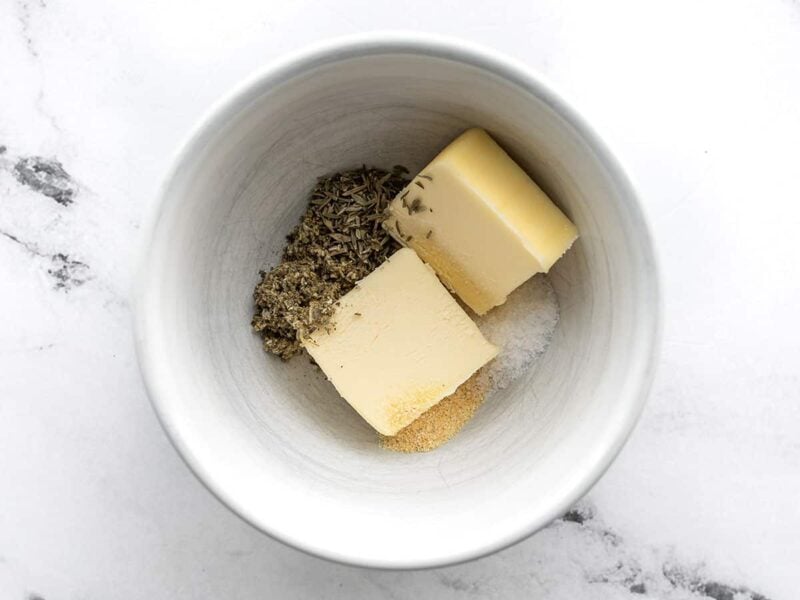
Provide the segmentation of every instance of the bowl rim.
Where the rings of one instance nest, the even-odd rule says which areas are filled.
[[[652,232],[645,209],[625,168],[584,117],[572,107],[546,78],[521,62],[492,49],[456,37],[403,31],[377,31],[323,40],[277,59],[258,69],[215,102],[193,127],[173,155],[143,224],[132,293],[132,316],[136,353],[146,392],[160,423],[178,454],[206,489],[245,522],[274,539],[310,555],[345,565],[394,570],[439,568],[478,559],[509,547],[529,537],[563,514],[592,488],[608,469],[628,439],[641,414],[654,378],[661,341],[663,322],[660,274]],[[486,540],[461,553],[423,560],[408,557],[389,560],[342,553],[328,547],[319,547],[273,525],[261,522],[215,481],[196,458],[180,432],[179,415],[169,413],[160,399],[166,392],[160,381],[161,368],[156,364],[148,347],[150,326],[146,310],[147,298],[157,281],[150,276],[149,264],[159,262],[156,253],[151,250],[169,187],[187,157],[192,155],[219,127],[243,108],[268,85],[277,85],[316,67],[349,59],[380,54],[411,54],[451,60],[486,70],[526,90],[544,102],[573,128],[602,163],[620,191],[618,199],[638,221],[639,243],[646,251],[645,260],[649,266],[644,287],[650,300],[642,320],[649,321],[644,337],[649,351],[637,361],[629,377],[635,382],[625,404],[627,410],[610,445],[606,448],[590,470],[561,498],[528,519],[527,525],[503,538]]]

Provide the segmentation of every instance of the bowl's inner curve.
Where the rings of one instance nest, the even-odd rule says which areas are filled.
[[[148,351],[160,372],[157,403],[179,445],[205,480],[242,514],[278,536],[327,555],[374,564],[420,564],[461,557],[514,538],[522,529],[542,524],[597,469],[637,403],[629,374],[641,369],[649,338],[639,331],[651,289],[645,280],[638,217],[631,216],[605,167],[570,125],[530,92],[479,68],[443,59],[408,55],[384,55],[329,63],[254,90],[235,115],[224,116],[196,142],[169,185],[153,243],[150,281],[159,283],[147,296]],[[561,319],[550,349],[538,367],[483,407],[471,423],[451,442],[430,454],[402,455],[379,449],[374,432],[302,356],[286,364],[266,355],[249,326],[252,310],[251,294],[260,269],[275,264],[287,233],[295,225],[317,176],[363,164],[386,167],[402,163],[414,173],[467,126],[483,126],[524,166],[577,224],[582,237],[551,274],[561,308]]]

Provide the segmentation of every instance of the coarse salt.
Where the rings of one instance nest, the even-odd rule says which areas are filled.
[[[503,305],[497,307],[485,315],[477,318],[476,323],[485,337],[500,348],[498,356],[485,368],[489,381],[488,395],[495,391],[504,389],[534,366],[547,349],[550,343],[559,318],[559,308],[555,291],[546,275],[538,274],[514,291]]]

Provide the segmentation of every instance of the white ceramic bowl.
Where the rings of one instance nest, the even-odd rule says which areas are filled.
[[[582,118],[536,76],[520,64],[463,43],[427,37],[385,34],[334,41],[264,69],[215,106],[181,149],[164,184],[141,267],[135,302],[135,327],[141,367],[156,410],[174,444],[200,479],[226,504],[259,529],[302,550],[342,562],[387,568],[430,567],[470,559],[512,544],[547,524],[586,492],[612,462],[637,420],[651,379],[660,321],[658,285],[652,243],[635,193],[615,158]],[[562,313],[550,350],[538,366],[483,408],[453,441],[431,453],[406,455],[380,450],[374,432],[301,357],[286,364],[267,356],[250,328],[252,291],[260,268],[276,263],[286,235],[299,218],[316,176],[361,165],[421,167],[468,126],[484,126],[551,195],[579,227],[581,239],[551,272]]]

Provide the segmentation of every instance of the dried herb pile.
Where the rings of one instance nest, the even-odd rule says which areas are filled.
[[[387,206],[408,182],[403,175],[408,171],[398,166],[391,172],[365,167],[320,178],[312,192],[308,207],[299,224],[288,236],[281,263],[269,272],[260,271],[261,280],[254,290],[256,309],[252,322],[253,329],[261,334],[265,350],[287,360],[301,350],[300,339],[314,330],[327,324],[333,314],[337,300],[352,289],[357,281],[368,275],[400,247],[381,226]]]

